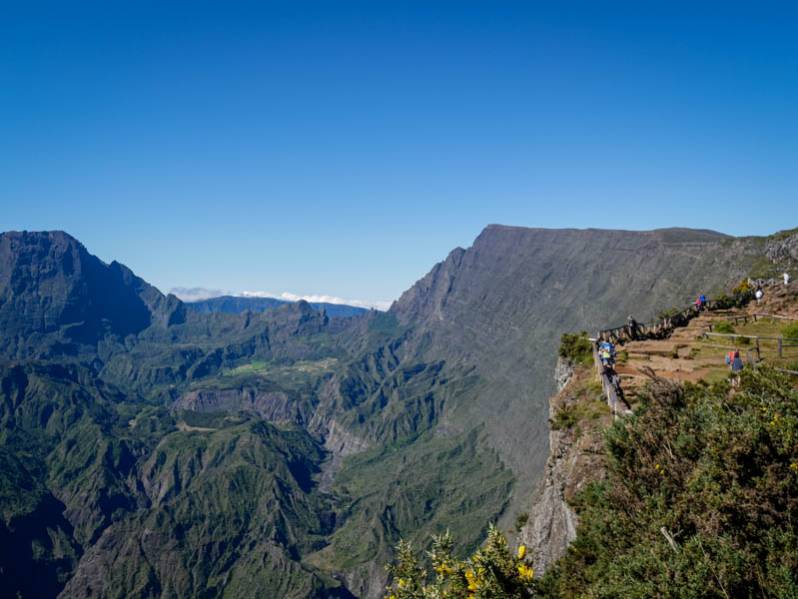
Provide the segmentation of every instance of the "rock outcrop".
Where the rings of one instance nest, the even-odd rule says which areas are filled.
[[[521,531],[520,540],[528,546],[533,559],[536,572],[542,573],[566,552],[568,545],[576,538],[577,515],[569,504],[575,494],[587,484],[602,478],[602,429],[610,423],[608,414],[602,415],[603,396],[597,394],[595,384],[590,385],[595,377],[593,368],[582,366],[576,368],[567,359],[559,358],[554,374],[559,392],[550,399],[549,414],[552,425],[549,435],[550,449],[544,476],[534,494],[528,519]],[[582,418],[565,426],[560,421],[559,412],[573,410],[578,405],[588,403],[590,418]]]

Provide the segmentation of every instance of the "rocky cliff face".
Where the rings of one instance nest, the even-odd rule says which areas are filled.
[[[491,225],[484,230],[469,249],[456,249],[392,305],[391,312],[412,331],[403,351],[422,361],[436,359],[471,368],[480,382],[456,405],[450,404],[447,419],[453,426],[468,427],[478,422],[485,427],[487,442],[515,476],[515,488],[508,513],[521,510],[522,498],[529,496],[543,472],[548,453],[547,398],[553,393],[551,378],[559,336],[563,331],[594,330],[609,324],[622,324],[630,313],[640,320],[651,318],[658,310],[687,303],[700,292],[712,293],[741,278],[761,251],[746,244],[731,247],[732,239],[714,232],[673,229],[644,232],[592,230],[543,230]]]
[[[549,436],[549,454],[544,475],[533,496],[528,521],[521,531],[519,540],[528,546],[533,557],[536,572],[542,573],[565,553],[566,548],[575,538],[578,519],[569,503],[587,483],[601,479],[603,475],[602,454],[602,432],[611,420],[602,407],[602,398],[595,385],[590,385],[594,378],[592,368],[581,366],[575,368],[568,360],[559,358],[555,372],[557,393],[551,398],[549,408],[549,421],[552,425]],[[589,418],[581,418],[575,425],[565,426],[560,423],[559,414],[564,411],[575,410],[576,406],[587,402],[592,412]]]
[[[303,425],[308,415],[303,409],[303,403],[300,398],[280,389],[260,389],[256,387],[243,386],[238,388],[228,389],[203,389],[189,391],[180,397],[173,405],[173,409],[201,413],[227,412],[228,413],[245,412],[254,414],[267,421],[279,424],[294,424]]]

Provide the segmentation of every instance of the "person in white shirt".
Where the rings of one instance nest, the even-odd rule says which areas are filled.
[[[786,286],[789,285],[790,277],[789,273],[785,272],[783,274],[784,285]]]

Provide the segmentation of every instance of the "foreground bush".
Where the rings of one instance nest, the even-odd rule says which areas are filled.
[[[784,338],[793,340],[798,339],[798,322],[793,322],[783,327],[781,333]]]
[[[559,350],[560,357],[566,358],[575,363],[588,364],[593,360],[593,347],[588,338],[587,332],[583,332],[577,333],[566,333],[562,335]]]
[[[577,538],[566,554],[538,584],[538,594],[548,597],[570,597],[679,598],[798,597],[798,397],[789,380],[770,370],[745,372],[737,390],[726,383],[680,387],[662,381],[654,385],[635,415],[618,422],[607,435],[607,480],[592,485],[578,497],[576,508],[581,520]]]
[[[388,568],[393,582],[386,595],[387,599],[496,599],[505,598],[520,599],[533,597],[531,586],[535,574],[526,558],[526,548],[522,545],[515,554],[510,551],[506,537],[491,525],[485,545],[467,560],[459,560],[452,555],[453,541],[449,533],[433,538],[433,547],[427,554],[428,559],[419,559],[409,543],[402,541],[397,547],[396,562]]]

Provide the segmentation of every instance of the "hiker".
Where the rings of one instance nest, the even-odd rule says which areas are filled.
[[[628,333],[631,340],[637,340],[639,333],[639,326],[636,320],[630,315],[627,320]]]
[[[739,375],[744,368],[744,364],[738,349],[733,350],[735,351],[729,353],[726,358],[726,361],[730,368],[731,373],[737,375],[733,380],[732,384],[736,387],[739,382]]]
[[[700,295],[699,295],[695,301],[695,306],[697,311],[701,311],[705,308],[706,304],[706,296],[702,294]]]
[[[758,286],[755,292],[755,296],[757,303],[760,303],[764,295],[764,293],[761,287],[762,286]]]
[[[599,349],[599,357],[602,364],[605,370],[611,369],[614,364],[615,360],[615,351],[614,346],[612,343],[605,341],[600,344]]]
[[[789,273],[785,272],[783,274],[784,285],[787,286],[788,286],[790,281],[790,277]]]
[[[731,372],[738,372],[744,369],[744,364],[738,349],[728,352],[726,359],[726,364],[729,365]]]

